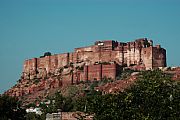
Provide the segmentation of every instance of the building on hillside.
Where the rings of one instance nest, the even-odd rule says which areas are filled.
[[[42,113],[41,109],[39,108],[34,108],[32,107],[25,110],[27,111],[25,112],[30,113],[35,113],[39,115],[43,114]]]
[[[96,41],[93,45],[85,47],[75,48],[73,53],[69,53],[57,54],[43,57],[39,58],[35,58],[27,60],[24,62],[22,79],[31,79],[40,78],[44,79],[50,74],[62,75],[61,76],[62,83],[58,84],[63,84],[76,83],[83,80],[99,80],[106,76],[115,79],[118,74],[119,69],[120,70],[119,66],[129,66],[127,67],[136,66],[140,69],[155,69],[159,67],[166,67],[166,50],[159,45],[153,46],[153,41],[146,38],[142,38],[131,42],[119,42],[112,40]]]

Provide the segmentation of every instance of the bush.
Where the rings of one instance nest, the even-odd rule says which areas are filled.
[[[40,56],[40,58],[42,58],[46,56],[51,56],[52,55],[51,52],[45,52],[43,56]]]
[[[133,72],[138,72],[131,69],[125,69],[122,71],[123,72],[119,74],[116,79],[119,80],[123,80],[129,78]]]
[[[33,82],[33,84],[37,84],[36,85],[41,81],[39,79],[35,79]]]
[[[36,104],[35,103],[31,103],[25,106],[27,107],[25,108],[36,107]]]

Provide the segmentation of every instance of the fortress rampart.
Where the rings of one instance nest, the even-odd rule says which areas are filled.
[[[127,66],[140,65],[144,67],[144,69],[152,69],[160,67],[166,67],[166,50],[159,45],[153,46],[153,42],[152,40],[148,40],[145,38],[141,38],[143,39],[138,39],[132,42],[126,42],[128,43],[113,41],[115,40],[96,41],[94,45],[85,47],[75,48],[74,52],[71,53],[57,54],[40,58],[35,58],[27,60],[24,62],[23,71],[23,77],[27,79],[32,79],[36,77],[40,78],[47,75],[48,74],[56,72],[57,70],[66,66],[70,66],[71,63],[75,66],[76,66],[81,63],[85,66],[83,73],[79,72],[79,79],[81,75],[82,80],[83,79],[87,79],[86,74],[88,74],[88,79],[93,79],[94,74],[99,77],[94,78],[96,79],[100,79],[100,74],[102,77],[105,73],[107,77],[111,77],[115,78],[115,72],[116,70],[110,72],[111,68],[105,70],[104,66],[93,65],[96,63],[114,63],[120,66]],[[117,67],[112,67],[113,70]],[[103,72],[101,73],[97,72],[99,71]],[[86,70],[88,68],[91,70]]]

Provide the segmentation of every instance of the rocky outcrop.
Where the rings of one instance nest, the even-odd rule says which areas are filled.
[[[101,91],[103,94],[116,93],[122,92],[129,87],[131,86],[129,85],[132,85],[137,79],[138,73],[136,72],[137,73],[132,73],[130,77],[129,75],[129,78],[125,80],[118,80],[114,82],[105,84],[105,85],[100,86],[95,88],[96,91]]]

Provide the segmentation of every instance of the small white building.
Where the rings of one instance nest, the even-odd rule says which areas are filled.
[[[42,113],[40,108],[35,108],[31,107],[31,108],[26,109],[27,114],[28,113],[32,112],[38,114],[39,115],[43,114]]]

